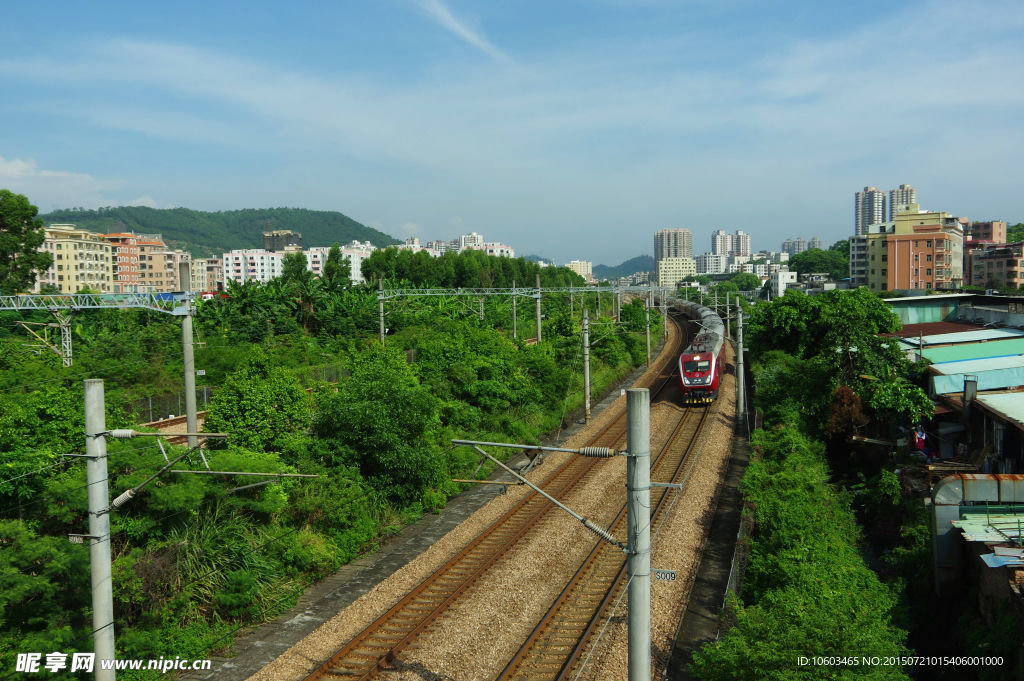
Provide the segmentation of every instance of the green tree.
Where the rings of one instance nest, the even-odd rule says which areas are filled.
[[[25,291],[34,285],[39,271],[48,269],[53,263],[53,258],[49,253],[38,250],[45,240],[44,221],[38,217],[38,208],[30,203],[26,196],[14,193],[5,189],[0,189],[0,294],[11,295]]]
[[[730,278],[730,282],[734,284],[738,290],[745,291],[750,291],[759,289],[762,285],[761,278],[754,274],[743,272],[734,273]]]
[[[343,256],[339,245],[336,241],[330,249],[322,270],[322,277],[325,290],[336,293],[350,286],[351,282],[350,274],[351,268],[351,262],[349,256]]]
[[[285,255],[282,260],[282,270],[281,279],[287,285],[294,283],[306,282],[312,279],[312,273],[307,269],[308,262],[304,253],[300,251],[295,251]]]
[[[838,252],[848,259],[849,253],[849,239],[843,239],[836,242],[830,246],[828,250],[831,251]]]
[[[795,271],[802,275],[810,273],[820,273],[827,272],[832,279],[840,280],[849,276],[849,264],[847,254],[834,250],[809,249],[791,257],[789,261],[789,267],[791,271]]]
[[[300,433],[309,423],[311,414],[308,396],[296,379],[280,367],[273,367],[265,350],[256,345],[252,350],[245,364],[236,372],[228,376],[223,386],[215,393],[204,422],[204,429],[210,432],[232,432],[226,443],[257,451],[279,451],[287,435]]]
[[[686,282],[696,282],[702,285],[706,285],[712,283],[712,278],[708,276],[702,275],[691,275],[686,277],[683,281]]]
[[[364,352],[353,368],[352,376],[339,384],[337,393],[321,395],[313,428],[313,433],[333,446],[334,465],[358,466],[363,475],[376,487],[391,497],[406,503],[417,502],[430,487],[441,483],[442,471],[439,451],[428,435],[440,424],[438,416],[439,401],[420,385],[407,362],[404,353],[392,346],[374,344]]]

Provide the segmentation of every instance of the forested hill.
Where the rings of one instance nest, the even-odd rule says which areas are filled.
[[[262,233],[269,223],[270,229],[285,229],[301,233],[303,246],[330,246],[336,241],[343,245],[353,240],[370,241],[378,248],[399,243],[396,239],[375,229],[365,226],[341,213],[332,211],[318,211],[296,208],[248,209],[218,212],[197,211],[185,208],[159,209],[144,207],[107,207],[94,210],[64,209],[40,216],[47,223],[71,223],[87,230],[104,233],[127,231],[162,234],[169,245],[190,250],[198,257],[216,255],[232,249],[262,247]]]
[[[640,255],[624,262],[617,266],[610,266],[601,264],[597,265],[592,268],[592,273],[595,279],[607,279],[612,280],[620,277],[624,277],[639,272],[647,272],[654,271],[655,267],[655,262],[653,257],[648,255]]]

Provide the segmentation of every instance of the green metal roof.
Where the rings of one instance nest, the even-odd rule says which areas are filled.
[[[923,353],[925,358],[935,363],[939,363],[996,357],[1002,357],[1018,355],[1024,355],[1024,339],[1012,339],[1008,340],[991,341],[982,343],[967,343],[930,349],[926,347]]]

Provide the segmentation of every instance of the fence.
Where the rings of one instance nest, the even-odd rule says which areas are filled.
[[[136,400],[132,403],[137,417],[137,423],[147,423],[183,415],[185,411],[185,391],[178,391]],[[339,364],[333,364],[315,367],[306,367],[295,370],[294,375],[303,388],[308,388],[318,382],[338,383],[341,378],[349,376],[350,372]],[[197,410],[202,411],[206,410],[214,395],[219,388],[211,386],[196,387],[196,400]]]

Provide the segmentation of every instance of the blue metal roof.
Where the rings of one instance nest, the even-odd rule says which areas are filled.
[[[933,395],[963,392],[965,376],[972,375],[978,377],[978,391],[1002,389],[1024,385],[1024,356],[1019,356],[986,358],[947,362],[930,366]]]

